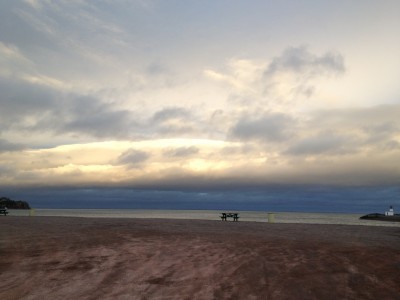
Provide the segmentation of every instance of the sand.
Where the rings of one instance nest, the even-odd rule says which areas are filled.
[[[142,219],[110,219],[51,217],[9,217],[0,217],[0,299],[400,299],[400,229],[391,227],[299,224],[274,224],[250,222],[229,222],[200,220]]]

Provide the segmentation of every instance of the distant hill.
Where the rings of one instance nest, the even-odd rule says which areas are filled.
[[[29,204],[25,201],[16,200],[12,200],[6,197],[1,197],[0,200],[0,207],[6,207],[9,209],[30,209],[30,208]]]

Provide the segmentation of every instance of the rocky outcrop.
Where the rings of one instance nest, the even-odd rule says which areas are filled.
[[[387,216],[383,214],[377,213],[372,213],[360,217],[360,219],[370,220],[385,221],[400,222],[400,214],[396,214],[392,216]]]

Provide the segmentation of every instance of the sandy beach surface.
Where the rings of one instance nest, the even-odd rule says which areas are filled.
[[[251,222],[228,222],[204,220],[76,218],[66,217],[10,217],[0,217],[0,299],[400,299],[400,228],[396,227],[299,224],[275,224]]]

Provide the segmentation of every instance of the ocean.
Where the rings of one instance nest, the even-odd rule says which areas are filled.
[[[13,210],[9,209],[9,216],[21,216],[42,217],[46,216],[67,217],[109,218],[150,218],[181,219],[187,219],[212,220],[221,221],[220,216],[221,210],[154,210],[132,209],[44,209],[22,210]],[[274,223],[298,223],[321,224],[363,225],[374,226],[385,226],[400,227],[400,222],[373,221],[369,220],[360,220],[359,217],[363,214],[345,213],[316,213],[292,212],[232,211],[239,213],[240,221],[245,222],[267,222],[272,219]]]

